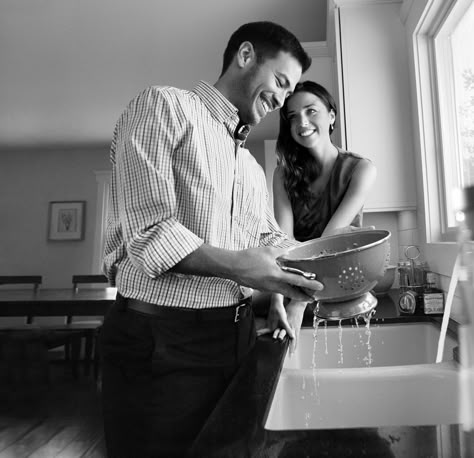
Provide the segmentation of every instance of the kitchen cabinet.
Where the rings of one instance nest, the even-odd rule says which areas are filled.
[[[333,0],[328,3],[328,39],[330,51],[335,56],[335,70],[337,81],[337,90],[335,94],[338,99],[341,147],[371,159],[377,167],[377,180],[365,206],[365,211],[389,211],[412,210],[416,208],[416,195],[413,135],[412,131],[408,58],[408,51],[404,28],[400,15],[401,1],[373,0]]]

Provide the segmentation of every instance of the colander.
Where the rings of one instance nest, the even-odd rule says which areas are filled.
[[[315,278],[324,284],[324,290],[317,292],[317,299],[324,307],[327,319],[336,319],[349,318],[358,314],[367,312],[369,305],[373,309],[378,301],[370,299],[367,295],[384,275],[386,269],[390,264],[390,232],[385,230],[367,230],[340,234],[307,241],[289,249],[287,253],[277,258],[277,262],[283,270],[300,274],[308,278]],[[346,311],[338,314],[336,308],[339,303],[345,303],[346,307],[338,307]],[[315,291],[308,291],[310,295]]]

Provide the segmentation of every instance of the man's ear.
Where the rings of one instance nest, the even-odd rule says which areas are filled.
[[[239,67],[243,68],[253,61],[256,57],[255,51],[253,46],[251,42],[247,41],[241,43],[236,56]]]

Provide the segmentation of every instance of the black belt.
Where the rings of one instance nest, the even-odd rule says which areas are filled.
[[[178,308],[167,306],[163,306],[129,298],[125,299],[126,304],[126,308],[141,313],[154,316],[165,319],[171,319],[193,321],[205,321],[230,320],[237,322],[251,314],[252,310],[251,306],[252,298],[248,297],[239,301],[237,305],[227,307],[198,309],[182,308]]]

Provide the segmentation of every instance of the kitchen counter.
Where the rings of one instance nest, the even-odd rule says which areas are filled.
[[[282,342],[274,340],[269,334],[258,338],[256,345],[239,371],[197,438],[192,449],[191,456],[195,457],[244,458],[242,457],[290,458],[320,456],[343,457],[402,457],[406,458],[437,457],[464,457],[462,450],[462,432],[459,425],[411,426],[317,430],[271,431],[263,428],[288,346],[288,339]],[[392,290],[387,296],[379,298],[375,316],[371,320],[371,324],[408,322],[433,321],[441,322],[441,317],[415,316],[400,316],[397,308],[398,290]],[[307,309],[302,326],[312,326],[312,312]],[[456,325],[454,321],[450,325],[450,332],[456,332]],[[328,322],[328,326],[338,325],[338,322]]]

